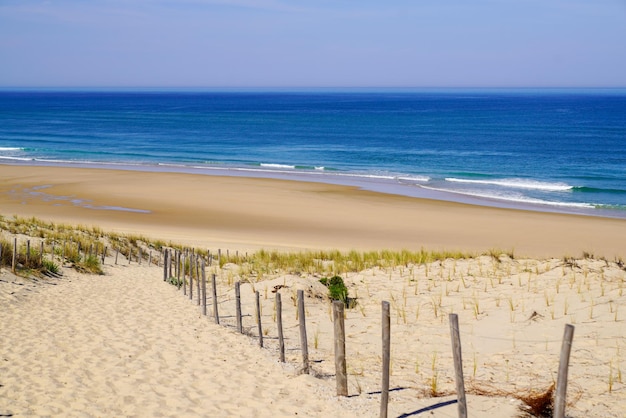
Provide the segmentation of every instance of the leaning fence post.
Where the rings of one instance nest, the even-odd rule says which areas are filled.
[[[216,278],[216,274],[212,274],[212,284],[213,306],[213,311],[214,315],[215,323],[219,325],[220,321],[219,322],[218,306],[217,297]]]
[[[263,336],[261,319],[260,298],[260,294],[258,290],[255,292],[256,306],[256,317],[258,330],[259,338],[259,345],[262,349],[263,347]]]
[[[383,300],[382,305],[382,380],[381,397],[380,418],[387,418],[388,414],[389,385],[390,365],[390,306],[389,302]]]
[[[348,396],[348,387],[346,361],[345,342],[344,302],[340,301],[333,301],[334,342],[335,362],[336,375],[337,395],[340,396]]]
[[[198,258],[197,254],[194,258],[195,267],[196,271],[197,299],[197,306],[201,305],[201,288],[200,277],[201,277],[199,269],[200,269],[200,263],[198,259]],[[203,262],[204,262],[204,258],[200,257],[202,261]]]
[[[569,360],[574,331],[574,326],[566,323],[565,327],[560,357],[556,390],[554,416],[556,418],[564,418],[565,414],[566,399],[566,395],[568,372]]]
[[[283,332],[282,319],[282,305],[281,296],[280,292],[276,292],[276,309],[277,323],[279,343],[280,361],[284,363],[285,361],[285,348]]]
[[[462,363],[462,354],[458,320],[458,315],[451,313],[449,316],[450,328],[455,372],[457,396],[458,414],[459,418],[467,418],[467,409],[464,382]]]
[[[309,374],[308,344],[307,340],[306,325],[305,317],[304,298],[304,294],[303,290],[297,290],[298,303],[298,307],[299,325],[301,345],[302,352],[303,368],[303,373]]]
[[[240,289],[240,283],[239,281],[235,283],[235,292],[236,312],[236,316],[237,330],[239,333],[243,333],[242,320],[241,304]]]

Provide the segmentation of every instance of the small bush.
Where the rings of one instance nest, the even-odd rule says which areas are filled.
[[[347,306],[349,305],[348,294],[348,290],[343,280],[340,276],[334,276],[330,279],[326,278],[319,279],[321,283],[328,287],[329,291],[329,298],[332,300],[338,300],[343,302]]]

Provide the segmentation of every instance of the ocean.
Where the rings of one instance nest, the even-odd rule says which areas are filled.
[[[265,177],[352,185],[375,191],[488,206],[626,218],[626,89],[576,90],[317,90],[301,91],[117,90],[0,90],[0,164],[52,165],[202,173],[209,175]]]

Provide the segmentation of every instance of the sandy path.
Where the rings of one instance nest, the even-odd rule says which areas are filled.
[[[172,287],[158,280],[158,268],[133,267],[133,275],[119,273],[99,277],[69,274],[55,285],[42,284],[32,287],[21,286],[17,295],[2,292],[3,308],[0,312],[3,340],[0,350],[0,413],[15,416],[336,416],[342,413],[329,388],[310,376],[298,376],[271,360],[248,339],[199,317],[199,310]],[[4,288],[20,287],[8,284],[8,275],[2,274]]]

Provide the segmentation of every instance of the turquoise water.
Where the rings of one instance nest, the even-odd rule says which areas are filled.
[[[208,91],[0,91],[0,164],[103,166],[135,169],[286,178],[355,185],[377,191],[495,206],[626,218],[626,90],[502,90],[254,92]]]

